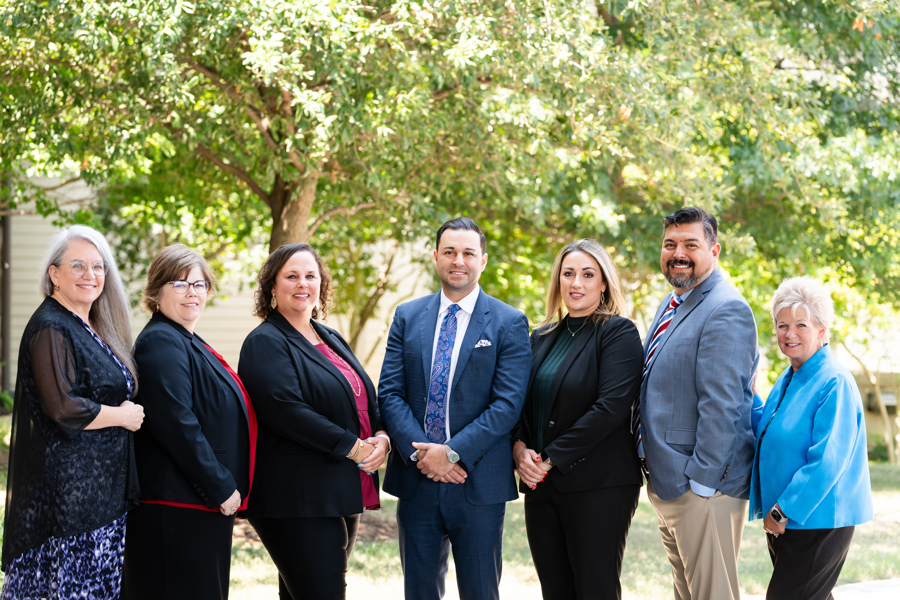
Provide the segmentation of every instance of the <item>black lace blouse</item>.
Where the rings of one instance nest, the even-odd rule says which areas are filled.
[[[128,386],[121,368],[76,317],[54,299],[47,297],[27,324],[20,346],[13,418],[2,555],[3,570],[15,557],[53,537],[69,536],[107,525],[138,504],[139,492],[133,449],[133,433],[121,427],[84,430],[99,413],[101,405],[118,406],[128,398]]]

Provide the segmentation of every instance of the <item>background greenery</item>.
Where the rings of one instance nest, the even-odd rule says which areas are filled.
[[[95,224],[109,233],[131,277],[139,279],[156,249],[176,239],[197,246],[224,275],[223,259],[236,258],[242,280],[254,273],[265,253],[253,249],[308,239],[324,253],[335,274],[352,344],[367,321],[390,315],[382,297],[409,279],[400,256],[423,257],[437,223],[462,213],[477,219],[490,236],[491,267],[482,279],[486,289],[539,320],[551,259],[564,242],[581,235],[601,239],[617,259],[639,322],[651,317],[660,293],[658,254],[661,217],[686,203],[711,209],[721,220],[724,265],[757,314],[764,345],[772,352],[765,304],[783,277],[810,272],[832,283],[842,316],[836,332],[867,349],[876,323],[867,315],[892,318],[900,295],[898,261],[898,88],[898,0],[367,0],[119,0],[0,0],[0,160],[16,185],[0,189],[5,209],[33,199],[40,213]],[[86,179],[97,196],[74,207],[28,182],[27,176],[41,173]]]

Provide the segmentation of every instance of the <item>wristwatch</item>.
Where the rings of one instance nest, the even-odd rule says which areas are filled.
[[[780,524],[785,523],[790,519],[781,513],[777,507],[773,507],[770,512],[770,514],[775,521]]]
[[[550,467],[556,466],[555,465],[555,464],[552,460],[546,453],[547,452],[543,451],[540,453],[540,457],[543,463]]]
[[[447,445],[444,445],[447,455],[449,463],[455,464],[459,461],[460,457],[452,448]]]

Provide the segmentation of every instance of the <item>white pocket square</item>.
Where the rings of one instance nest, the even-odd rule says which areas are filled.
[[[488,340],[483,339],[479,341],[475,344],[475,349],[483,347],[491,346],[491,342]]]

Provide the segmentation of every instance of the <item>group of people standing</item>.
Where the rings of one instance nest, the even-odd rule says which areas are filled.
[[[773,569],[769,599],[827,599],[851,546],[854,526],[873,518],[862,405],[853,377],[834,358],[827,344],[835,310],[826,290],[809,276],[786,280],[772,298],[772,312],[779,348],[791,361],[764,404],[754,392],[758,332],[749,306],[718,269],[717,223],[712,215],[690,206],[665,217],[660,265],[673,290],[662,302],[643,345],[628,312],[614,261],[596,240],[577,240],[565,246],[554,260],[545,316],[530,335],[525,315],[483,292],[477,282],[487,263],[487,239],[470,218],[451,219],[437,230],[433,260],[442,291],[398,306],[391,326],[377,391],[341,334],[321,323],[333,301],[332,280],[322,258],[307,244],[286,244],[272,253],[260,270],[253,313],[263,321],[244,341],[237,372],[193,331],[215,286],[212,274],[201,255],[180,243],[161,250],[149,267],[142,305],[152,316],[131,349],[129,306],[110,248],[100,233],[78,225],[58,235],[48,255],[41,285],[46,298],[27,325],[20,348],[2,561],[6,576],[1,598],[227,598],[234,516],[248,517],[278,569],[280,598],[345,598],[347,566],[363,510],[380,508],[378,470],[387,461],[383,489],[398,498],[397,519],[406,598],[441,599],[452,550],[461,599],[498,599],[505,504],[524,492],[527,535],[544,599],[621,598],[620,576],[627,535],[644,479],[673,572],[676,599],[739,599],[737,561],[745,517],[764,518]]]

